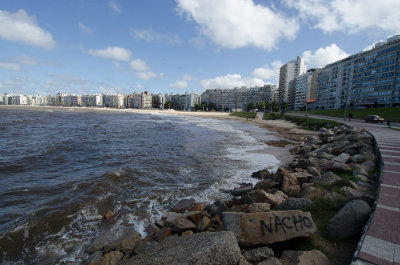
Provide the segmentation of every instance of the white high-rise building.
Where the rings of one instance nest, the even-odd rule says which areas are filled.
[[[307,68],[305,64],[304,63],[304,59],[298,56],[295,60],[290,61],[284,65],[280,68],[279,83],[279,105],[283,102],[288,102],[289,96],[289,83],[300,75],[306,72]]]

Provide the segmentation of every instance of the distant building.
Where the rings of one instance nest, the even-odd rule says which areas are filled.
[[[152,96],[153,98],[153,107],[156,108],[163,108],[165,103],[166,103],[165,97],[166,99],[165,95],[159,94],[157,94]]]
[[[210,104],[210,103],[214,104],[217,110],[225,111],[242,110],[247,110],[248,103],[252,103],[256,104],[260,102],[271,102],[273,98],[274,94],[275,87],[271,85],[266,85],[262,87],[247,88],[221,89],[207,89],[201,96],[201,101]]]
[[[294,106],[289,110],[294,110],[296,111],[305,109],[307,104],[315,102],[316,98],[316,90],[318,83],[318,75],[319,69],[310,69],[305,73],[296,78],[295,93],[292,97],[294,100]]]
[[[103,104],[103,95],[99,94],[90,94],[88,95],[82,95],[81,98],[81,105],[87,107],[102,106]]]
[[[302,57],[298,57],[294,60],[290,61],[284,65],[280,68],[279,79],[279,105],[283,102],[288,102],[289,98],[289,82],[296,78],[300,75],[306,72],[306,66],[304,63],[304,59],[300,58]]]
[[[120,94],[113,94],[111,95],[103,95],[103,100],[104,106],[108,107],[123,108],[124,106],[124,96]]]

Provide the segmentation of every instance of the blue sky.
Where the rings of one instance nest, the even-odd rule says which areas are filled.
[[[279,66],[301,55],[309,68],[320,67],[366,49],[375,43],[400,32],[400,0],[394,0],[284,0],[280,1],[242,0],[151,0],[144,1],[101,0],[26,0],[1,0],[0,8],[0,93],[30,94],[85,93],[131,93],[135,91],[148,91],[152,93],[167,93],[202,92],[207,88],[230,88],[247,85],[277,84]]]

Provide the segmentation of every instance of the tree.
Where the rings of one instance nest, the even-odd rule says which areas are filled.
[[[202,110],[202,105],[200,104],[195,104],[194,109],[197,111]]]
[[[272,108],[274,112],[275,110],[275,112],[279,110],[279,107],[277,102],[275,101],[272,102]]]
[[[281,107],[282,113],[284,113],[288,106],[288,103],[284,101],[283,103],[282,101]]]
[[[210,102],[208,105],[208,110],[215,110],[216,106],[214,103]]]
[[[261,110],[262,111],[266,110],[265,109],[265,103],[263,102],[258,102],[257,105],[257,109]]]
[[[164,110],[165,108],[172,109],[174,108],[173,102],[169,101],[165,103],[164,106]]]
[[[266,101],[264,104],[265,104],[265,108],[266,110],[270,110],[271,108],[271,102]]]
[[[255,104],[253,103],[248,103],[247,107],[247,111],[251,111],[249,110],[255,109]]]

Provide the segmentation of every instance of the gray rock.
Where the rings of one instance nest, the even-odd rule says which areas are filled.
[[[297,251],[287,250],[283,252],[281,256],[281,260],[288,262],[284,264],[295,265],[330,265],[329,259],[321,252],[315,249],[311,251]]]
[[[253,195],[252,198],[253,202],[256,203],[268,203],[273,208],[275,208],[281,203],[287,199],[288,199],[288,196],[282,192],[280,191],[274,191],[274,193],[268,193],[262,190],[256,190]]]
[[[173,212],[167,212],[163,215],[162,219],[164,219],[165,225],[170,226],[172,227],[174,224],[176,220],[177,219],[182,217],[182,214]]]
[[[353,172],[353,176],[359,175],[363,175],[367,177],[369,177],[369,173],[367,171],[363,166],[356,164],[355,166],[354,164]]]
[[[141,236],[138,232],[134,231],[127,232],[129,233],[124,234],[115,240],[106,244],[104,247],[105,253],[109,252],[113,250],[119,250],[125,253],[131,253],[135,247],[140,241],[141,240]]]
[[[90,255],[88,263],[90,265],[100,265],[101,263],[102,258],[103,256],[101,251],[98,251],[94,252],[94,253]]]
[[[376,168],[376,166],[374,162],[372,161],[366,161],[362,163],[361,166],[363,166],[365,170],[369,173],[373,172]]]
[[[140,254],[144,252],[148,251],[158,245],[159,243],[155,241],[150,241],[146,242],[144,241],[140,241],[136,247],[135,246],[134,253],[136,254]]]
[[[307,170],[307,172],[315,177],[320,177],[321,175],[320,171],[315,167],[308,167]]]
[[[299,160],[298,165],[297,163],[297,167],[301,168],[306,169],[309,167],[317,167],[318,163],[318,160],[313,158],[309,158],[311,159],[303,159]]]
[[[353,200],[346,204],[329,222],[327,226],[327,232],[330,237],[346,240],[351,238],[359,234],[362,230],[371,212],[371,208],[365,201],[361,200]]]
[[[282,265],[282,264],[279,259],[278,259],[274,257],[271,257],[266,260],[262,262],[258,263],[258,265]]]
[[[357,155],[353,155],[351,159],[352,161],[353,162],[357,164],[360,164],[366,160],[364,156],[361,154],[355,154]]]
[[[294,172],[290,174],[295,177],[298,181],[300,185],[303,185],[301,184],[306,183],[310,181],[314,176],[306,172]],[[316,169],[313,167],[308,167],[314,169]]]
[[[361,197],[363,194],[363,192],[361,192],[353,188],[345,186],[340,188],[340,192],[345,195],[345,196],[350,198],[353,197]]]
[[[239,196],[249,192],[253,190],[253,187],[251,186],[247,187],[243,187],[234,189],[230,192],[231,194],[231,195],[235,196]]]
[[[174,225],[172,228],[172,231],[179,234],[185,231],[189,230],[193,230],[197,228],[195,224],[191,221],[185,218],[179,218],[175,220]]]
[[[268,190],[279,185],[279,183],[271,180],[262,180],[258,182],[254,187],[254,189],[261,189],[265,191],[269,191]]]
[[[211,224],[211,219],[209,217],[205,216],[203,216],[201,220],[198,224],[197,229],[200,231],[205,231]]]
[[[105,247],[104,246],[116,240],[128,231],[127,227],[117,226],[109,230],[105,231],[98,237],[94,240],[91,243],[88,247],[87,250],[88,253],[92,253],[96,251],[101,250]]]
[[[267,179],[271,178],[271,173],[267,170],[269,169],[262,169],[264,170],[260,170],[256,172],[252,173],[252,177],[254,178],[263,179]]]
[[[282,187],[281,189],[287,196],[292,197],[296,197],[300,194],[301,188],[299,182],[296,177],[295,177],[291,174],[286,174],[283,179]]]
[[[312,203],[313,202],[309,199],[305,198],[289,198],[278,206],[278,207],[275,209],[280,211],[289,210],[299,210],[306,207],[310,206]]]
[[[343,153],[337,156],[338,157],[333,158],[334,161],[342,163],[347,163],[350,158],[350,155],[346,153]]]
[[[351,167],[346,164],[328,160],[326,159],[320,159],[319,162],[319,168],[326,171],[339,172],[351,171]]]
[[[303,191],[300,195],[300,197],[305,198],[311,199],[311,200],[315,198],[322,198],[334,201],[338,201],[342,200],[342,196],[336,192],[326,191],[312,187],[309,187]]]
[[[191,198],[192,199],[183,199],[179,201],[172,207],[172,211],[180,213],[182,213],[186,211],[189,211],[195,202],[195,200]]]
[[[257,248],[244,250],[243,249],[242,254],[247,261],[253,263],[258,263],[263,261],[269,258],[274,256],[274,253],[272,249],[267,247],[261,247]]]
[[[161,243],[150,250],[132,257],[120,264],[123,265],[129,265],[133,264],[138,265],[151,265],[155,264],[164,265],[175,264],[173,265],[184,264],[190,264],[194,265],[211,264],[219,265],[228,264],[243,264],[243,259],[236,239],[233,233],[229,231],[224,231],[222,232],[205,232],[179,237],[172,237],[168,238]]]
[[[329,171],[325,173],[320,177],[313,178],[310,182],[313,183],[327,184],[331,184],[336,182],[340,180],[341,180],[341,178],[332,172]]]

